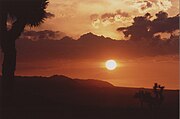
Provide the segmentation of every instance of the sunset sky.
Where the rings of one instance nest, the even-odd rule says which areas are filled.
[[[179,12],[179,0],[82,0],[65,0],[67,1],[61,0],[50,0],[50,5],[49,3],[48,11],[49,11],[55,15],[55,17],[51,19],[47,20],[48,21],[39,28],[43,29],[47,29],[60,31],[64,33],[69,36],[71,36],[75,38],[77,38],[83,34],[89,32],[95,33],[95,34],[113,38],[116,39],[122,39],[123,35],[119,33],[116,31],[117,27],[126,26],[130,25],[132,23],[132,19],[136,16],[143,15],[148,12],[152,14],[154,17],[154,14],[160,11],[166,11],[171,16],[177,15]]]
[[[74,78],[91,79],[97,79],[109,82],[116,86],[129,87],[151,87],[156,82],[161,84],[170,89],[179,89],[179,70],[178,41],[179,30],[176,28],[178,23],[170,22],[176,19],[179,12],[179,0],[51,0],[47,9],[49,17],[39,28],[31,28],[27,27],[25,31],[17,42],[17,65],[16,74],[30,76],[34,75],[43,76],[49,76],[57,74],[64,75]],[[133,18],[146,18],[145,14],[150,13],[151,14],[150,18],[146,17],[153,23],[156,23],[156,15],[159,11],[163,11],[168,14],[167,21],[163,21],[164,25],[163,27],[157,25],[151,26],[151,29],[161,27],[160,32],[155,32],[151,35],[160,34],[156,41],[154,37],[148,37],[137,24],[137,27]],[[115,70],[110,71],[105,68],[105,62],[110,59],[117,61],[118,66]],[[125,37],[124,33],[116,29],[123,27],[130,31],[132,39]],[[129,26],[132,26],[133,30],[129,30]],[[134,36],[138,39],[133,39]],[[0,60],[2,63],[2,57]]]

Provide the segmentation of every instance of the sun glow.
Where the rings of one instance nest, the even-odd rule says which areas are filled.
[[[117,64],[115,60],[107,60],[105,64],[106,68],[109,70],[115,70],[117,68]]]

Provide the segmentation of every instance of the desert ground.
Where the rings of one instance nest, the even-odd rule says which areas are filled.
[[[179,115],[178,116],[179,107],[178,109],[179,90],[164,90],[164,96],[165,98],[161,106],[157,108],[149,108],[148,104],[145,103],[144,107],[141,108],[139,100],[134,98],[134,94],[140,90],[140,88],[134,88],[116,87],[111,84],[107,82],[97,80],[87,79],[88,80],[73,79],[63,76],[54,76],[50,77],[18,77],[14,80],[13,91],[12,95],[7,100],[9,105],[12,105],[4,108],[3,109],[11,119],[178,119]],[[143,89],[151,92],[151,89]],[[2,93],[1,96],[1,101],[3,104],[2,97]]]

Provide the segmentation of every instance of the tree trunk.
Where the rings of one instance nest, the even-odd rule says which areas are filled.
[[[15,42],[14,38],[13,40],[9,38],[7,38],[5,44],[4,44],[5,46],[3,50],[4,56],[2,67],[2,76],[3,80],[13,80],[16,67],[16,53]]]
[[[13,112],[13,98],[14,80],[14,76],[16,68],[16,49],[15,45],[16,39],[20,36],[23,31],[26,23],[21,20],[17,20],[17,21],[13,23],[12,28],[11,30],[7,31],[8,30],[4,27],[7,25],[4,25],[3,29],[1,31],[1,45],[2,51],[4,55],[4,57],[2,67],[2,97],[3,97],[2,101],[3,119],[6,119],[6,117],[13,116],[9,113]]]
[[[4,59],[2,67],[2,78],[6,80],[13,80],[14,78],[14,76],[16,68],[16,48],[15,44],[16,38],[17,40],[23,31],[26,23],[25,22],[23,19],[17,19],[19,20],[15,20],[17,21],[13,23],[12,28],[12,29],[8,31],[4,39],[2,39],[2,50],[4,54]]]
[[[20,35],[24,29],[25,25],[25,23],[21,21],[17,20],[17,21],[13,23],[12,28],[11,30],[7,31],[7,27],[6,23],[7,21],[7,17],[4,13],[0,13],[1,18],[0,19],[0,39],[1,47],[4,57],[2,67],[2,82],[1,86],[2,86],[1,90],[2,96],[2,103],[1,107],[2,113],[2,119],[9,119],[13,118],[13,114],[12,116],[14,110],[13,97],[14,97],[13,93],[14,85],[14,77],[16,66],[16,53],[15,42],[16,40]]]
[[[15,44],[15,40],[13,40],[9,37],[6,36],[4,40],[3,38],[3,47],[2,49],[4,56],[2,67],[2,97],[3,97],[2,101],[3,105],[2,104],[3,110],[3,118],[6,118],[10,116],[9,114],[12,113],[13,101],[13,96],[14,80],[14,75],[16,64],[16,53]]]

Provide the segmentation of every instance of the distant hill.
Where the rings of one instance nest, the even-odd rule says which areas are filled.
[[[42,81],[44,83],[53,83],[51,84],[56,83],[53,85],[59,85],[59,87],[63,85],[69,87],[67,86],[83,87],[87,87],[102,88],[112,88],[114,87],[111,83],[104,81],[92,79],[74,79],[67,77],[63,75],[53,75],[55,76],[47,77],[40,77],[36,76],[32,77],[26,77],[20,76],[16,77],[16,82],[30,82],[28,81],[32,82],[37,81],[35,82],[40,82]]]

